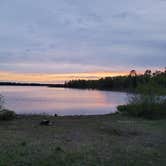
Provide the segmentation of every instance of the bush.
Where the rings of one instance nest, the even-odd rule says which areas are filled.
[[[153,119],[166,118],[166,101],[162,101],[164,102],[156,103],[139,103],[123,105],[118,106],[117,108],[120,112],[128,114],[132,116],[138,117],[142,117],[150,119]]]
[[[15,112],[10,110],[2,109],[4,110],[0,110],[0,120],[11,120],[15,118],[16,116]]]
[[[132,116],[138,117],[142,117],[151,119],[166,118],[166,101],[165,90],[162,88],[161,88],[152,82],[146,85],[142,85],[138,86],[137,91],[138,92],[134,94],[129,96],[129,100],[128,104],[118,106],[117,109],[121,112],[126,113]]]

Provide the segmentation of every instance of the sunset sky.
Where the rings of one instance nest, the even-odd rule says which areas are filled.
[[[36,82],[60,83],[70,79],[97,79],[101,77],[108,76],[122,75],[126,74],[132,69],[142,71],[148,68],[153,69],[164,68],[166,64],[166,0],[89,0],[0,0],[0,81]]]

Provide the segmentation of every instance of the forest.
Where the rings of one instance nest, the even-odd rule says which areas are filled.
[[[159,70],[157,70],[154,72],[148,69],[142,74],[137,74],[136,70],[131,70],[129,73],[129,75],[123,76],[110,77],[102,78],[98,80],[72,80],[68,82],[65,83],[65,87],[73,88],[88,89],[97,89],[104,90],[123,91],[133,91],[137,89],[140,85],[146,85],[152,84],[159,87],[163,89],[166,89],[166,67],[163,71]]]

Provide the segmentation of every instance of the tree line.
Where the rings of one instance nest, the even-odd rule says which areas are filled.
[[[159,70],[157,70],[154,72],[153,72],[150,70],[149,69],[144,72],[144,74],[137,74],[136,70],[131,70],[129,74],[129,75],[124,76],[108,77],[102,78],[98,80],[72,80],[68,82],[66,82],[64,86],[67,87],[72,88],[91,89],[111,90],[126,91],[132,91],[136,89],[137,89],[138,86],[142,85],[155,84],[160,87],[166,89],[166,67],[163,71]]]

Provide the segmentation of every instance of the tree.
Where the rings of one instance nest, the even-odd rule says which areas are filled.
[[[137,75],[136,70],[131,70],[129,76],[134,77],[138,76]]]
[[[136,70],[131,70],[129,76],[130,79],[129,79],[131,83],[131,88],[134,89],[137,87],[137,74]]]
[[[146,76],[150,77],[152,73],[151,70],[146,70],[144,74]]]

